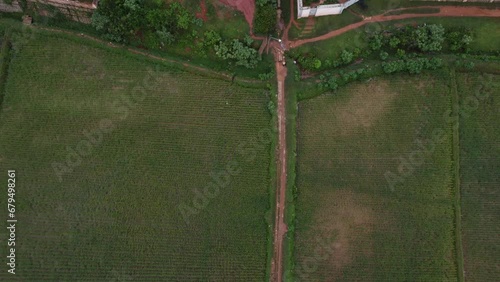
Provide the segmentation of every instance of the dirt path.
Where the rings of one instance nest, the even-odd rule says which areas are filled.
[[[255,0],[220,0],[220,2],[228,6],[235,8],[240,11],[244,14],[246,20],[250,27],[251,31],[253,27],[253,21],[255,10]]]
[[[283,249],[283,240],[287,230],[287,226],[284,221],[285,205],[286,201],[287,169],[287,155],[286,132],[286,111],[285,107],[286,103],[285,98],[285,80],[287,73],[287,68],[277,59],[280,52],[283,53],[279,45],[275,40],[273,43],[273,52],[275,59],[275,63],[277,76],[278,94],[278,105],[277,109],[278,117],[279,145],[278,154],[278,168],[277,172],[278,186],[276,190],[276,204],[275,217],[274,240],[273,258],[271,268],[271,281],[279,282],[283,281],[282,275],[283,275],[282,263]]]
[[[274,40],[271,44],[276,63],[275,62],[277,76],[278,90],[278,106],[277,110],[278,116],[279,144],[278,163],[278,183],[276,193],[276,206],[275,217],[273,257],[271,265],[271,276],[270,281],[275,282],[283,282],[283,240],[287,230],[287,226],[284,221],[286,198],[287,164],[286,123],[285,80],[287,73],[287,68],[278,61],[279,53],[284,51],[279,43]],[[294,6],[295,0],[290,0],[291,12],[290,21],[284,31],[282,37],[283,45],[290,49],[308,43],[316,42],[335,37],[346,32],[360,27],[368,23],[380,22],[413,18],[428,17],[500,17],[500,9],[485,9],[478,7],[461,7],[439,6],[432,6],[432,8],[439,8],[441,12],[432,14],[417,14],[385,15],[392,11],[402,11],[415,8],[401,8],[385,12],[384,14],[371,17],[364,17],[362,22],[355,23],[314,38],[292,41],[288,41],[288,32],[293,24],[298,25],[294,18]]]
[[[366,18],[361,22],[355,23],[314,38],[292,41],[287,42],[287,46],[290,48],[294,48],[305,44],[325,40],[337,36],[346,32],[360,27],[368,23],[381,22],[413,18],[430,17],[500,17],[500,9],[486,9],[478,7],[464,7],[442,6],[428,6],[434,8],[439,8],[441,12],[430,14],[413,14],[391,15],[385,16],[384,14]],[[404,8],[402,9],[397,9],[394,11],[403,11],[410,8]],[[424,6],[420,8],[427,8]]]

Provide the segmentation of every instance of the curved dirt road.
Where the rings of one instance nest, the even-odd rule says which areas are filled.
[[[305,44],[320,41],[334,37],[369,23],[381,22],[413,18],[430,17],[500,17],[500,9],[486,9],[472,6],[468,7],[437,6],[436,6],[422,6],[421,8],[439,8],[441,12],[430,14],[413,14],[391,15],[387,15],[383,14],[366,18],[361,22],[355,23],[314,38],[286,42],[289,48],[294,48]],[[396,9],[393,11],[403,11],[408,8],[404,8],[402,9]]]

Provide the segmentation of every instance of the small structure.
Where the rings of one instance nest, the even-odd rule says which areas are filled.
[[[345,9],[358,2],[360,0],[348,0],[343,3],[339,4],[334,4],[320,5],[315,7],[309,6],[303,6],[303,0],[297,0],[297,18],[299,19],[301,18],[322,16],[331,15],[337,15],[342,13],[344,9]]]
[[[27,15],[23,15],[22,20],[23,24],[27,25],[31,25],[33,21],[31,16]]]

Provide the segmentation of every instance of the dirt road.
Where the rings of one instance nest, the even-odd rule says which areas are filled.
[[[292,24],[297,24],[294,18],[294,12],[293,7],[295,0],[291,0],[291,18],[282,36],[283,45],[279,44],[275,40],[271,44],[274,51],[278,88],[278,107],[277,111],[278,115],[279,145],[278,169],[278,186],[276,192],[276,202],[273,257],[271,268],[271,282],[283,282],[283,241],[287,231],[287,226],[284,221],[286,198],[287,164],[286,123],[285,81],[287,73],[287,68],[278,61],[279,52],[283,52],[282,46],[285,46],[289,49],[300,46],[304,44],[320,41],[331,38],[360,27],[368,23],[380,22],[413,18],[426,17],[500,17],[500,9],[485,9],[478,7],[460,7],[438,6],[432,6],[432,8],[440,8],[439,13],[429,14],[417,14],[385,15],[392,11],[403,11],[408,8],[402,8],[389,11],[384,14],[366,18],[361,22],[356,23],[314,38],[292,41],[288,41],[288,32]]]
[[[370,23],[416,18],[427,17],[500,17],[500,9],[488,9],[477,7],[463,7],[441,6],[429,6],[427,7],[423,6],[422,8],[440,8],[440,13],[424,14],[413,14],[391,15],[386,15],[384,14],[365,18],[363,21],[349,25],[314,38],[292,41],[286,43],[289,48],[294,48],[305,44],[320,41],[331,38],[360,27],[366,24]],[[393,10],[396,11],[403,11],[407,9],[405,8]]]
[[[287,226],[284,221],[285,206],[286,200],[287,170],[287,155],[286,132],[286,119],[285,84],[285,80],[287,73],[287,69],[282,63],[277,60],[278,52],[283,52],[275,47],[274,50],[278,90],[278,110],[277,108],[278,117],[279,145],[277,179],[278,177],[278,189],[276,189],[276,205],[275,218],[274,241],[274,245],[273,258],[271,268],[271,281],[281,282],[283,273],[282,265],[283,247],[283,240],[287,230]]]

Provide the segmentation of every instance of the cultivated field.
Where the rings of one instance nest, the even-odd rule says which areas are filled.
[[[454,192],[452,150],[452,129],[444,115],[452,108],[450,94],[453,90],[449,75],[443,72],[439,75],[423,75],[418,77],[400,76],[373,79],[369,82],[353,84],[343,88],[334,95],[324,95],[299,104],[297,148],[297,189],[295,243],[295,277],[302,281],[457,281],[457,272],[455,237]]]
[[[6,170],[17,170],[17,275],[13,276],[2,270],[0,280],[39,281],[261,281],[265,280],[268,246],[268,225],[265,214],[270,208],[270,180],[269,165],[271,153],[269,131],[271,117],[267,108],[268,97],[263,89],[241,87],[229,82],[179,71],[168,65],[157,65],[145,58],[61,35],[57,37],[42,33],[27,42],[12,59],[3,102],[0,112],[0,167],[2,183],[6,183]],[[6,194],[0,197],[0,205],[6,208]],[[2,208],[0,216],[6,219],[6,209]],[[8,237],[4,226],[0,238]]]
[[[500,178],[500,128],[498,122],[500,118],[500,75],[459,74],[458,87],[462,102],[463,113],[460,120],[460,161],[462,204],[462,222],[465,266],[465,276],[467,281],[492,281],[492,278],[500,277],[500,239],[498,235],[500,231],[500,196],[499,192]],[[477,96],[479,103],[474,102],[473,96]]]

